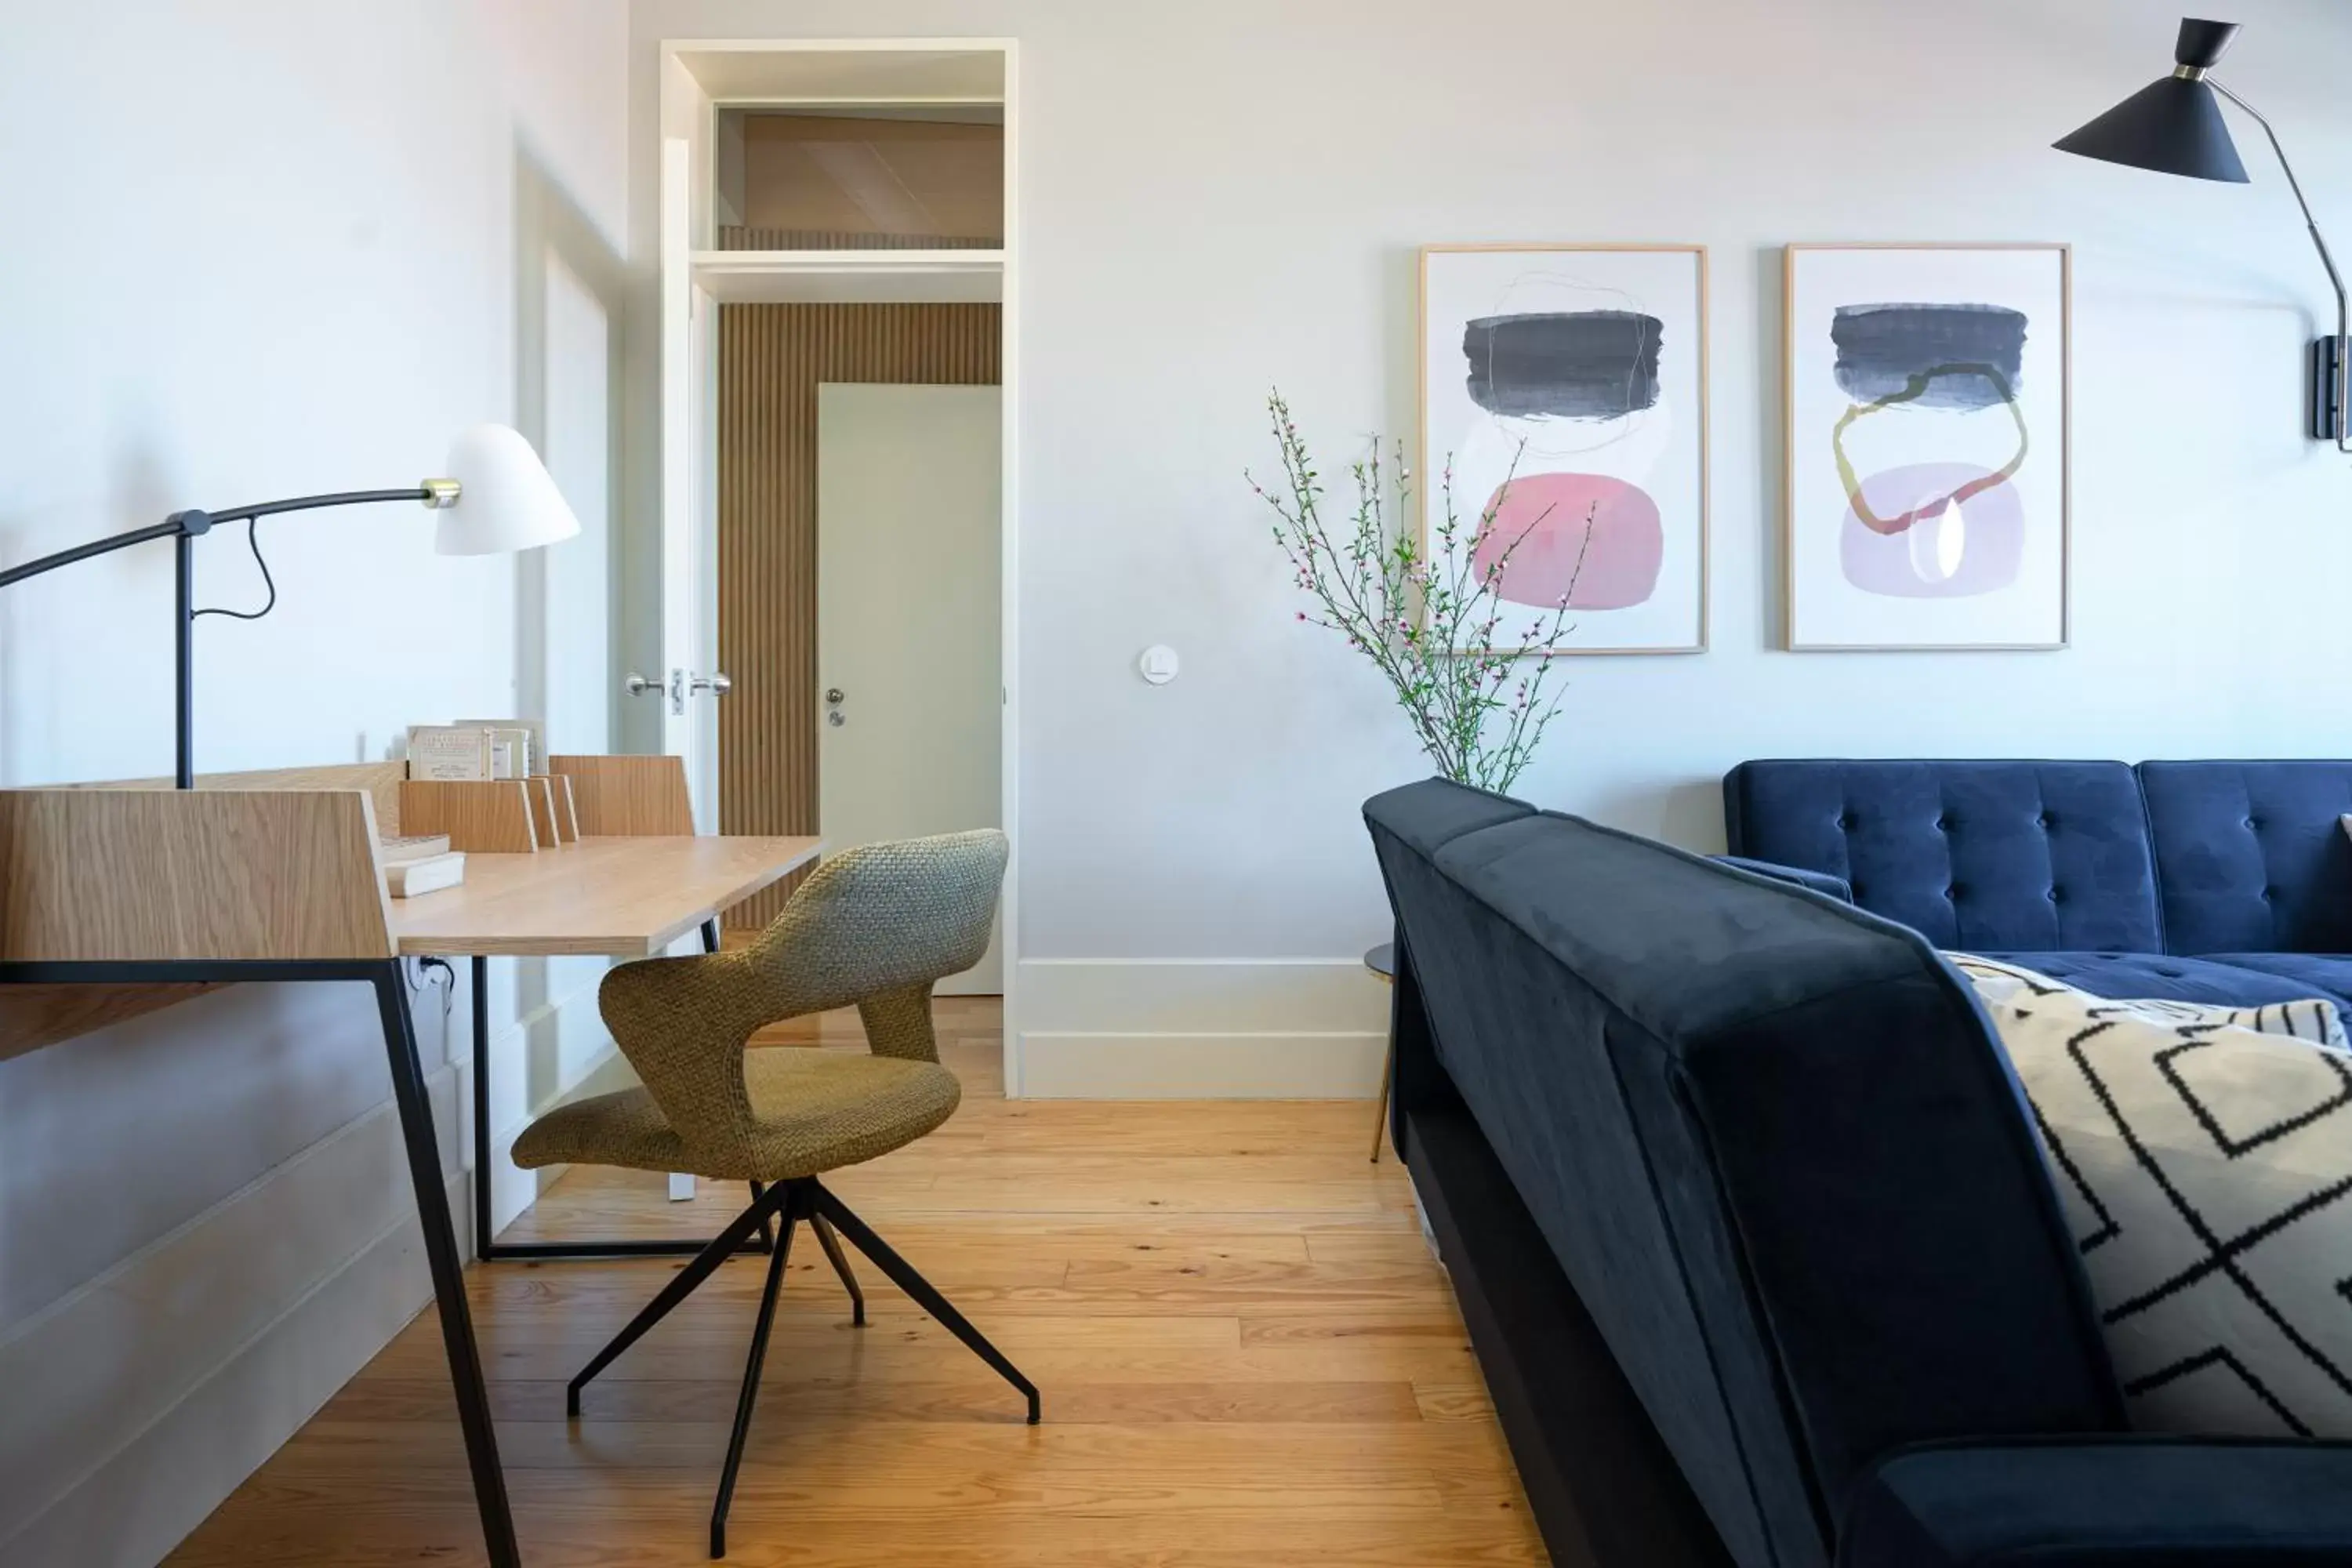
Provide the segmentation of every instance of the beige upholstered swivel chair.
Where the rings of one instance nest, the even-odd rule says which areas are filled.
[[[599,992],[603,1016],[644,1087],[571,1102],[538,1120],[513,1145],[517,1164],[594,1163],[753,1183],[754,1200],[570,1383],[567,1410],[577,1416],[581,1388],[695,1289],[771,1218],[780,1218],[711,1524],[711,1556],[724,1555],[725,1527],[794,1226],[807,1219],[864,1311],[828,1221],[917,1302],[1027,1396],[1029,1421],[1039,1420],[1038,1390],[934,1289],[818,1181],[822,1173],[885,1154],[940,1126],[959,1104],[960,1084],[938,1060],[929,1005],[933,983],[977,963],[984,951],[1008,854],[1005,836],[990,830],[854,848],[824,862],[755,944],[731,952],[639,962],[613,969]],[[853,1004],[859,1008],[871,1048],[866,1056],[789,1047],[745,1050],[753,1031],[780,1020]]]

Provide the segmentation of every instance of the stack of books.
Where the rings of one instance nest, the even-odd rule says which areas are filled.
[[[502,721],[467,721],[446,725],[413,725],[407,734],[408,775],[411,779],[452,782],[521,779],[546,773],[543,726],[533,721],[509,720]]]
[[[446,834],[383,838],[379,849],[387,891],[394,898],[410,898],[459,885],[464,881],[465,854],[452,850]]]

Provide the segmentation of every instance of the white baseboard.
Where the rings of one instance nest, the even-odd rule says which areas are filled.
[[[1066,1034],[1023,1031],[1022,1094],[1028,1098],[1114,1099],[1368,1099],[1376,1094],[1387,1044],[1385,1033]]]
[[[1387,1046],[1389,991],[1357,958],[1293,960],[1028,960],[1019,964],[1020,1026],[1009,1057],[1021,1096],[1039,1098],[1369,1098],[1377,1093]]]
[[[0,1473],[9,1477],[0,1526],[0,1568],[151,1568],[289,1438],[430,1300],[431,1289],[396,1114],[388,1100],[20,1326],[0,1347]],[[467,1177],[459,1170],[445,1175],[446,1195],[464,1241]],[[453,1075],[444,1068],[427,1082],[437,1110],[455,1101]]]

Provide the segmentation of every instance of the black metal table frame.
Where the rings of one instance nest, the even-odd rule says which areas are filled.
[[[488,957],[473,956],[470,966],[472,1040],[475,1239],[477,1256],[486,1261],[550,1261],[649,1257],[695,1257],[709,1246],[711,1238],[620,1238],[509,1243],[498,1241],[493,1231],[491,1163],[493,1158],[488,1091],[490,1025],[488,994]],[[772,1247],[772,1233],[765,1223],[741,1247],[743,1252],[765,1254]],[[705,952],[719,952],[721,942],[719,923],[715,918],[701,924]]]
[[[374,991],[395,1100],[483,1532],[491,1568],[520,1568],[520,1559],[498,1451],[488,1394],[463,1281],[464,1258],[457,1247],[401,958],[299,960],[161,960],[47,962],[0,962],[0,984],[140,984],[211,983],[364,983]]]

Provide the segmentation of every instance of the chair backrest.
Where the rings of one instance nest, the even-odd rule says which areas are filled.
[[[1594,825],[1434,780],[1374,797],[1364,807],[1437,1056],[1738,1562],[1820,1564],[1837,1501],[1873,1461],[1897,1446],[1942,1438],[2119,1429],[2120,1406],[2076,1257],[2016,1087],[1971,992],[1915,932],[1848,906]]]
[[[775,921],[749,946],[747,963],[771,977],[795,1013],[841,1006],[870,996],[929,984],[979,963],[986,950],[1010,847],[1003,832],[988,829],[856,847],[825,858],[797,889]]]
[[[750,1137],[753,1121],[741,1056],[751,1034],[771,1022],[854,1004],[861,1007],[872,1048],[879,1055],[937,1060],[929,1014],[929,986],[939,979],[973,965],[984,954],[1009,851],[1006,836],[992,829],[862,846],[829,858],[806,879],[772,925],[748,947],[712,955],[642,961],[609,971],[600,990],[600,1007],[614,1038],[670,1123],[689,1146],[727,1155]]]
[[[1894,760],[1751,760],[1734,768],[1723,780],[1727,845],[1731,853],[1843,877],[1862,908],[1916,929],[1939,948],[1980,952],[2167,952],[2157,895],[2156,858],[2137,779],[2126,763],[2100,761],[1897,761]]]

